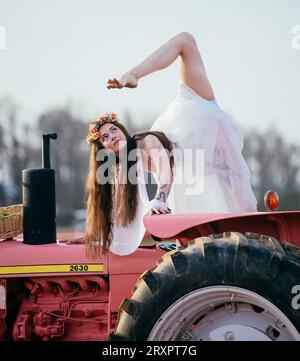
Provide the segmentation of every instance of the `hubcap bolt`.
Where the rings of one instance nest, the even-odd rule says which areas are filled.
[[[229,331],[225,333],[224,337],[226,341],[233,341],[235,338],[234,333],[230,331]]]

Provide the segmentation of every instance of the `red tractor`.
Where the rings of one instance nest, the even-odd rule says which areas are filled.
[[[69,244],[63,241],[71,235],[56,236],[53,188],[54,171],[50,167],[46,142],[44,148],[44,168],[23,171],[23,187],[24,229],[23,239],[11,239],[0,242],[0,340],[174,340],[183,341],[216,340],[300,340],[300,232],[300,211],[286,212],[265,212],[234,214],[198,214],[145,216],[144,223],[149,233],[157,241],[157,245],[142,245],[133,253],[127,256],[118,256],[111,253],[95,260],[87,259],[84,244]]]

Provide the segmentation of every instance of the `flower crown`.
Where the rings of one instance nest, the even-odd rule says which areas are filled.
[[[98,117],[90,124],[87,139],[86,137],[87,142],[90,146],[93,144],[97,143],[100,136],[100,132],[99,131],[101,126],[106,123],[114,122],[118,121],[119,118],[117,114],[113,112],[109,113],[106,113],[102,116]]]

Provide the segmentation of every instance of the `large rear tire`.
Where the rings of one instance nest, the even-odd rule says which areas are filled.
[[[297,248],[288,246],[271,237],[249,233],[245,235],[234,232],[195,239],[185,248],[166,253],[158,262],[156,268],[146,271],[139,279],[133,291],[132,298],[124,300],[120,308],[116,332],[110,335],[110,340],[248,340],[300,340],[300,310],[293,306],[293,287],[300,283],[300,259]]]

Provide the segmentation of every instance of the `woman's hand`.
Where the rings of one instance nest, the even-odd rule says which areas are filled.
[[[68,239],[63,239],[58,242],[60,243],[64,243],[68,245],[75,244],[83,244],[84,242],[84,236],[81,236],[77,237],[69,239],[67,238]]]
[[[158,214],[164,214],[171,213],[171,209],[166,205],[167,204],[156,199],[151,200],[149,203],[148,215]]]
[[[117,88],[120,89],[124,87],[133,88],[137,87],[138,83],[138,78],[134,73],[128,72],[127,72],[119,80],[115,78],[113,79],[108,79],[107,84],[107,88],[109,89],[113,89]]]

